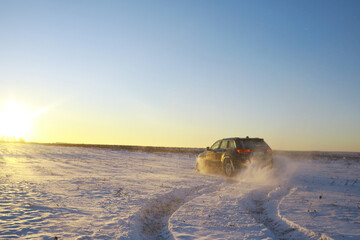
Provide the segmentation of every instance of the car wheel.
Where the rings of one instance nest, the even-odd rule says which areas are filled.
[[[224,172],[227,177],[228,177],[232,176],[234,171],[232,161],[229,159],[225,159],[224,162]]]

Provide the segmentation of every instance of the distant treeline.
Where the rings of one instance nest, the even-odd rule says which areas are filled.
[[[122,150],[134,152],[149,152],[168,153],[187,154],[191,154],[196,155],[204,151],[206,148],[193,148],[171,147],[142,146],[124,145],[113,145],[91,144],[82,144],[60,143],[45,143],[25,142],[25,144],[34,144],[55,146],[72,147],[97,148],[116,150]],[[281,156],[288,157],[293,159],[302,160],[317,160],[321,159],[336,160],[342,159],[351,160],[355,160],[360,161],[360,153],[354,152],[339,152],[307,151],[290,151],[274,150],[273,153],[274,156]]]
[[[121,145],[113,145],[91,144],[82,144],[60,143],[31,143],[34,144],[49,145],[54,146],[75,147],[96,148],[108,149],[115,150],[123,150],[135,152],[158,152],[171,153],[192,154],[198,154],[203,151],[204,151],[204,149],[198,148],[189,148],[167,147],[163,147],[147,146],[143,146]]]
[[[355,160],[360,161],[360,153],[356,152],[335,152],[327,151],[329,152],[317,151],[274,151],[274,155],[277,156],[283,156],[288,157],[294,159],[303,160],[307,159],[316,160],[322,159],[333,160],[341,160],[339,159],[348,160]]]

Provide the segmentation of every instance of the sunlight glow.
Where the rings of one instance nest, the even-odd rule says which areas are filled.
[[[0,140],[5,141],[23,141],[27,136],[31,129],[32,121],[34,118],[47,111],[49,108],[44,108],[32,113],[28,111],[25,107],[13,101],[9,101],[4,103],[2,109],[0,109]]]
[[[31,122],[31,116],[29,112],[27,112],[25,108],[14,102],[10,101],[5,104],[0,114],[0,136],[5,140],[18,140],[25,137],[30,130]]]

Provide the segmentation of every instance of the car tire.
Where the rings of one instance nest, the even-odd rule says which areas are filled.
[[[233,165],[231,159],[227,159],[229,158],[225,159],[224,158],[224,162],[223,167],[224,173],[227,177],[231,177],[232,176],[234,172]]]

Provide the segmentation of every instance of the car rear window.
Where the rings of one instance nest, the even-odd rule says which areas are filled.
[[[268,147],[264,140],[260,139],[259,140],[257,139],[251,139],[243,141],[244,147],[249,149],[258,148],[264,148]]]

